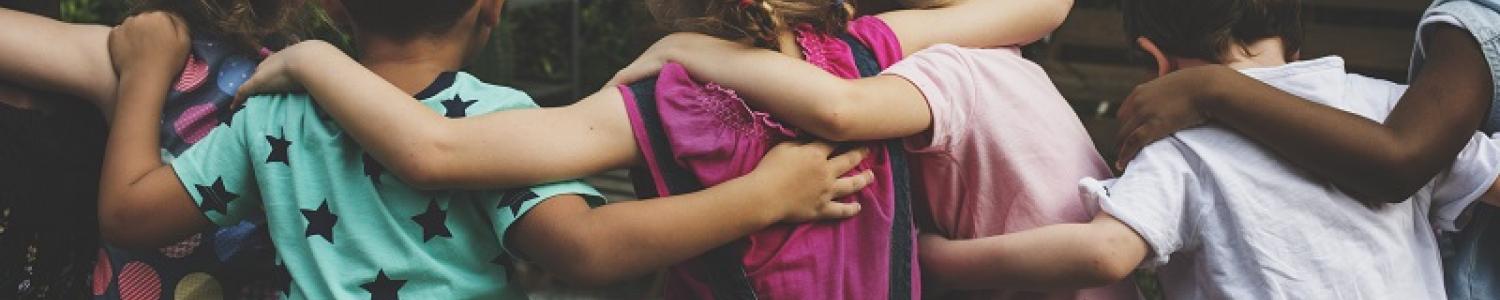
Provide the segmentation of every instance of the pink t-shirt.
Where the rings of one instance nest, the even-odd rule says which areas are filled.
[[[939,233],[949,238],[969,239],[1015,232],[1051,224],[1089,222],[1098,204],[1085,202],[1078,192],[1077,183],[1081,178],[1109,178],[1111,174],[1076,115],[1041,68],[1025,58],[1015,48],[970,49],[949,45],[937,45],[912,55],[884,72],[908,79],[925,95],[933,117],[931,130],[926,134],[907,139],[920,199],[924,199]],[[1128,281],[1107,287],[1080,291],[1042,294],[1003,290],[963,293],[959,298],[1004,299],[1134,299],[1136,292]]]
[[[871,186],[841,200],[861,203],[862,212],[849,220],[773,226],[675,267],[668,274],[665,296],[670,299],[754,298],[773,299],[913,299],[921,297],[914,249],[915,231],[911,221],[904,159],[898,141],[863,143],[873,151],[853,172],[871,169],[878,179]],[[637,173],[637,190],[644,198],[689,192],[704,186],[711,186],[750,173],[774,144],[807,136],[746,105],[733,91],[714,84],[694,81],[679,64],[665,66],[653,85],[640,83],[620,87],[635,133],[646,163],[645,174]],[[855,20],[848,26],[848,39],[800,31],[798,41],[808,62],[842,78],[874,75],[900,58],[901,49],[890,29],[881,20],[868,17]]]

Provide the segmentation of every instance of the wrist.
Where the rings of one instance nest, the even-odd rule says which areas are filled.
[[[1204,82],[1197,84],[1198,88],[1191,98],[1194,107],[1197,113],[1205,119],[1211,119],[1215,111],[1217,111],[1223,103],[1225,95],[1224,91],[1232,89],[1228,86],[1233,85],[1234,74],[1223,72],[1239,72],[1227,67],[1215,68],[1213,72],[1202,77]]]
[[[740,178],[729,181],[721,186],[726,188],[725,195],[733,195],[726,200],[741,202],[734,207],[739,207],[741,212],[753,215],[759,227],[768,226],[780,222],[788,215],[791,208],[785,201],[773,201],[782,196],[775,192],[776,188],[767,188],[773,186],[766,182],[762,175],[753,172]]]

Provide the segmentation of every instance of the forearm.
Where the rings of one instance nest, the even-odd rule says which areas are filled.
[[[1112,218],[1102,217],[1091,224],[1058,224],[1009,234],[966,240],[950,240],[932,237],[922,239],[920,255],[925,280],[942,289],[998,289],[1049,290],[1075,289],[1104,285],[1118,281],[1127,276],[1144,257],[1144,244],[1132,230]]]
[[[100,184],[100,200],[98,209],[101,233],[105,239],[118,246],[136,249],[149,249],[166,244],[180,237],[165,233],[174,232],[171,220],[162,219],[162,213],[167,208],[155,207],[150,202],[162,199],[180,199],[162,193],[163,189],[153,187],[180,185],[166,180],[172,178],[170,169],[163,166],[157,144],[162,103],[165,98],[168,74],[128,74],[121,79],[122,88],[119,92],[121,103],[109,134]]]
[[[19,84],[42,90],[63,93],[83,98],[97,105],[109,116],[114,97],[116,78],[107,49],[107,40],[110,28],[99,25],[70,24],[31,14],[0,8],[0,28],[17,29],[0,31],[0,80]]]
[[[423,188],[487,188],[530,185],[580,177],[628,165],[634,161],[636,150],[617,90],[606,90],[573,106],[561,108],[511,110],[462,119],[444,118],[329,45],[312,63],[296,62],[292,74],[339,124],[376,159],[384,163],[397,175],[409,183]]]
[[[1209,95],[1204,114],[1241,132],[1270,148],[1289,161],[1329,180],[1346,191],[1371,201],[1398,202],[1408,198],[1439,172],[1451,164],[1468,139],[1479,127],[1481,119],[1489,108],[1492,92],[1488,72],[1473,40],[1460,30],[1444,27],[1430,39],[1429,64],[1421,70],[1383,125],[1374,121],[1333,108],[1303,100],[1242,75],[1218,76],[1213,90],[1222,92]]]
[[[765,199],[758,199],[759,192],[752,186],[736,180],[695,193],[640,201],[618,202],[590,210],[570,226],[580,244],[575,247],[558,248],[565,252],[546,255],[534,255],[543,266],[553,270],[572,283],[586,285],[602,285],[642,275],[689,259],[771,225],[778,220],[763,207]]]
[[[948,7],[931,10],[902,10],[878,15],[888,23],[901,41],[904,54],[909,55],[935,44],[954,44],[962,47],[985,48],[1028,44],[1041,39],[1060,26],[1072,8],[1073,0],[1010,1],[1002,0],[967,0]],[[952,26],[935,27],[931,24],[948,24]]]
[[[926,129],[930,121],[930,112],[919,90],[903,79],[887,76],[853,80],[840,78],[806,62],[772,51],[747,47],[728,41],[701,36],[685,38],[682,46],[668,52],[668,60],[679,62],[697,79],[715,82],[733,89],[750,105],[822,138],[839,141],[886,139],[913,135]]]

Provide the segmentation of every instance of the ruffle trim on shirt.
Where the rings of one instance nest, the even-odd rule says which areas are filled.
[[[700,103],[727,127],[742,134],[754,136],[769,134],[777,134],[784,138],[797,137],[797,132],[775,120],[770,114],[752,109],[737,94],[734,90],[722,86],[716,83],[708,83],[703,85],[701,92],[694,100]]]
[[[818,34],[810,24],[799,24],[795,30],[797,39],[797,43],[801,46],[805,61],[826,70],[831,70],[833,63],[832,59],[850,51],[847,49],[837,49],[836,45],[845,45],[844,42],[834,37],[822,34]]]

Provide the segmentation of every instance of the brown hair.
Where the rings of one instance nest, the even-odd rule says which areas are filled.
[[[1283,41],[1287,58],[1299,51],[1303,42],[1302,15],[1302,4],[1300,0],[1124,0],[1122,4],[1125,29],[1133,46],[1135,37],[1147,37],[1168,55],[1199,59],[1221,64],[1230,45],[1246,45],[1262,39],[1280,37]]]
[[[292,43],[297,40],[298,34],[309,27],[307,23],[311,18],[303,12],[310,11],[310,5],[301,0],[137,0],[133,13],[149,11],[163,11],[172,13],[182,18],[193,32],[208,32],[235,44],[239,50],[246,53],[254,53],[263,47],[274,47]]]
[[[739,0],[661,0],[667,2],[672,2],[668,18],[658,20],[671,30],[697,32],[732,40],[749,39],[758,46],[774,48],[781,34],[803,24],[809,25],[820,33],[833,34],[842,33],[855,12],[853,5],[844,0],[752,0],[747,5]]]
[[[422,34],[439,32],[450,28],[475,5],[476,0],[346,0],[341,2],[353,23],[362,31],[398,38],[411,38]]]

